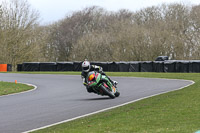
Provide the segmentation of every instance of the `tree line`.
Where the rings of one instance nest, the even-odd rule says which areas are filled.
[[[69,61],[81,61],[85,59],[92,61],[135,61],[154,60],[157,56],[164,55],[168,56],[172,59],[181,60],[191,60],[200,59],[200,5],[195,5],[191,6],[178,3],[170,4],[165,4],[158,6],[154,6],[142,9],[138,11],[134,12],[124,9],[114,12],[108,11],[100,7],[95,6],[86,8],[82,10],[74,12],[65,16],[63,19],[51,24],[44,25],[40,25],[39,21],[40,17],[39,12],[33,10],[28,2],[24,0],[12,0],[9,2],[1,2],[0,7],[0,63],[12,64],[15,68],[17,64],[25,62],[42,62]]]

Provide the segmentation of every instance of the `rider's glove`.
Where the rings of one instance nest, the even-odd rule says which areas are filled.
[[[83,84],[84,86],[88,86],[88,85],[85,81]]]

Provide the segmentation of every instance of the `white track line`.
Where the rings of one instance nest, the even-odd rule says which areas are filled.
[[[37,89],[37,86],[32,84],[27,83],[23,83],[19,82],[17,83],[24,84],[29,86],[33,86],[35,88],[30,90],[29,90],[17,93],[16,93],[5,95],[0,96],[0,98],[3,97],[12,96],[21,94],[26,93],[33,91]],[[12,83],[12,82],[11,81],[11,83]]]
[[[109,110],[119,107],[132,103],[148,98],[163,94],[170,92],[177,91],[175,90],[180,90],[191,85],[195,83],[194,81],[188,80],[181,80],[184,81],[189,81],[192,83],[188,85],[187,85],[171,91],[168,91],[152,95],[138,99],[128,102],[115,106],[108,108],[103,109],[95,112],[83,115],[69,119],[59,122],[45,126],[38,128],[23,132],[21,133],[27,133],[32,132],[46,128],[60,124],[75,120],[81,118],[95,114]],[[175,79],[168,79],[171,80],[177,80]]]

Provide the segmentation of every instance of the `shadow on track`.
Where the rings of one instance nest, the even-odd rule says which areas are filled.
[[[103,97],[99,98],[95,98],[83,99],[78,99],[78,101],[93,101],[98,100],[96,101],[101,100],[113,100],[111,98],[107,97]]]

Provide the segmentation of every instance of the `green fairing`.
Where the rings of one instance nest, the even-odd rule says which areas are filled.
[[[87,82],[89,87],[91,87],[94,91],[95,92],[98,94],[103,95],[107,95],[111,98],[114,99],[114,98],[119,96],[120,94],[117,90],[115,86],[113,86],[113,85],[110,81],[107,76],[103,75],[100,73],[93,71],[91,72],[89,72],[87,78]]]
[[[107,81],[107,84],[111,90],[112,86],[112,84],[106,76],[99,73],[91,72],[88,74],[87,80],[91,74],[95,74],[95,81],[88,81],[89,86],[91,87],[95,87],[96,89],[102,85],[103,84],[99,84],[98,86],[96,85],[100,82],[101,78]],[[98,77],[97,75],[98,73]]]
[[[112,84],[108,78],[104,75],[102,75],[102,78],[106,80],[107,80],[107,84],[111,89],[112,85]]]

